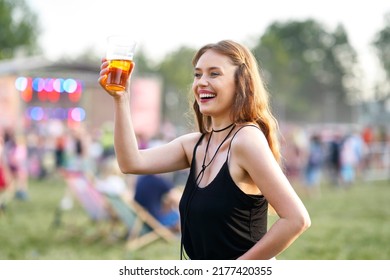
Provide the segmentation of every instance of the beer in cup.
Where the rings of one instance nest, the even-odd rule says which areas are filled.
[[[132,71],[134,66],[133,59],[136,42],[130,38],[123,36],[109,36],[108,39],[106,58],[109,63],[106,84],[105,86],[107,90],[118,92],[125,90],[127,81]]]

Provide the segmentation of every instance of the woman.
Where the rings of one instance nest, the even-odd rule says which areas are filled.
[[[179,137],[167,144],[151,149],[139,150],[130,115],[129,102],[130,91],[120,92],[106,91],[113,96],[115,107],[115,146],[118,162],[123,172],[141,174],[170,172],[190,167],[190,174],[180,204],[182,242],[185,252],[190,259],[271,259],[287,248],[310,224],[310,218],[304,206],[282,171],[278,163],[280,157],[277,136],[277,125],[269,109],[268,97],[259,74],[256,61],[248,49],[234,41],[221,41],[221,42],[204,46],[195,55],[193,60],[194,72],[193,91],[195,99],[193,107],[196,115],[199,131]],[[280,218],[267,230],[267,214],[268,202],[276,211]],[[99,82],[104,89],[107,74],[107,61],[102,62]]]

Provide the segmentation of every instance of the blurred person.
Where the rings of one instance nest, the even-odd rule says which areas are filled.
[[[319,187],[320,187],[322,167],[325,159],[325,156],[320,136],[317,134],[313,134],[310,139],[308,150],[308,155],[305,170],[305,185],[309,195],[316,193],[318,194],[320,190]]]
[[[67,141],[66,153],[67,155],[66,169],[73,171],[79,171],[84,173],[89,174],[93,173],[90,164],[90,155],[89,150],[91,141],[90,136],[88,132],[85,128],[80,126],[81,127],[76,127],[72,129]]]
[[[103,148],[102,144],[100,140],[100,135],[99,131],[95,131],[91,136],[91,141],[89,149],[88,157],[90,158],[92,173],[94,174],[98,174],[101,165],[103,161]]]
[[[371,125],[367,125],[369,126],[364,127],[361,133],[361,134],[363,140],[367,146],[370,146],[373,141],[374,143],[375,138],[373,128]]]
[[[4,210],[6,206],[7,198],[8,194],[11,193],[12,184],[12,180],[11,176],[10,171],[6,162],[4,150],[4,140],[2,136],[0,134],[0,212]]]
[[[139,176],[135,179],[135,191],[134,200],[140,204],[143,207],[164,226],[175,232],[180,232],[180,224],[179,207],[180,195],[173,181],[173,174],[170,173],[162,175],[150,174]],[[138,149],[143,149],[157,147],[167,143],[163,135],[159,135],[149,140],[137,134]]]
[[[305,142],[306,137],[300,129],[294,127],[290,131],[286,132],[284,137],[281,138],[281,144],[282,152],[284,163],[285,172],[290,182],[297,183],[301,183],[302,175],[303,170],[305,166],[305,152],[306,140]]]
[[[65,135],[59,135],[55,137],[55,146],[54,150],[55,156],[55,166],[57,170],[64,168],[66,165],[66,153],[65,149],[66,145],[66,139]]]
[[[4,154],[4,141],[2,136],[0,136],[0,191],[3,191],[8,186],[9,182],[9,175],[7,165],[5,161]]]
[[[108,122],[103,125],[102,134],[100,138],[103,149],[102,159],[103,158],[104,159],[115,155],[114,144],[114,138],[112,124]]]
[[[180,232],[179,202],[180,198],[179,197],[178,192],[171,180],[161,175],[150,174],[140,176],[137,178],[135,186],[135,194],[134,199],[142,206],[163,225],[175,232]]]
[[[28,156],[28,169],[29,177],[32,178],[40,178],[43,173],[42,168],[42,158],[43,158],[40,147],[40,142],[38,134],[33,130],[27,133],[26,137],[26,141]]]
[[[280,159],[277,124],[269,108],[268,94],[262,82],[256,60],[251,52],[245,47],[233,41],[226,40],[204,46],[193,57],[194,77],[192,88],[194,95],[194,108],[199,131],[181,136],[161,146],[148,149],[139,149],[130,114],[130,87],[128,82],[127,90],[120,92],[110,91],[105,88],[109,62],[103,59],[98,83],[113,97],[115,112],[115,148],[119,164],[123,173],[144,174],[166,173],[190,167],[190,173],[180,203],[180,211],[182,238],[181,257],[193,259],[272,259],[283,251],[310,226],[310,217],[304,205],[292,187],[279,165]],[[279,217],[267,231],[268,203],[272,205]]]
[[[39,179],[45,179],[52,174],[55,169],[55,160],[54,147],[50,144],[52,144],[50,139],[49,139],[48,135],[39,135],[37,146],[39,160],[40,164],[40,168]]]
[[[127,184],[124,176],[119,167],[117,160],[113,157],[109,157],[104,160],[102,164],[101,169],[99,173],[99,176],[95,178],[95,187],[102,193],[111,195],[120,196],[123,200],[127,201],[131,201],[134,196],[134,191]]]
[[[342,143],[341,147],[340,156],[340,164],[341,180],[344,185],[351,186],[355,182],[357,174],[358,169],[363,158],[364,152],[364,143],[362,139],[358,136],[353,133],[346,136]]]
[[[372,125],[368,125],[363,128],[361,132],[361,136],[363,140],[368,151],[365,156],[362,163],[363,167],[362,168],[366,170],[370,169],[374,159],[373,154],[372,152],[375,140],[375,136],[374,129]]]
[[[341,168],[340,158],[341,142],[342,138],[341,133],[336,133],[330,141],[328,147],[328,155],[327,162],[330,182],[334,185],[336,186],[340,184]]]
[[[21,135],[16,136],[14,132],[10,131],[7,131],[4,136],[4,140],[5,158],[7,164],[13,181],[15,185],[15,198],[23,201],[28,200],[28,165],[27,147],[26,142],[23,136]]]

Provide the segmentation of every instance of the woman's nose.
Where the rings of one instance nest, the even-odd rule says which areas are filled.
[[[208,80],[206,76],[204,75],[203,75],[199,78],[198,83],[198,85],[206,85],[208,84]]]

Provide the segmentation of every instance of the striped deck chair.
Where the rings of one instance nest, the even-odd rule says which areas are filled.
[[[119,219],[125,224],[128,229],[128,237],[126,243],[126,249],[130,251],[139,249],[159,239],[161,239],[167,242],[171,242],[177,239],[174,233],[162,225],[145,209],[135,201],[133,200],[129,202],[123,200],[121,197],[113,195],[106,195],[107,200]]]
[[[105,220],[109,219],[110,215],[109,214],[104,196],[98,191],[84,175],[78,174],[69,174],[66,179],[67,185],[73,195],[85,210],[92,221],[96,221]]]
[[[95,188],[92,183],[84,174],[76,172],[68,172],[63,175],[67,186],[67,191],[75,201],[77,201],[94,224],[104,225],[108,225],[109,229],[104,229],[100,228],[100,235],[107,235],[108,231],[112,231],[118,221],[114,215],[111,212],[104,195]],[[61,205],[57,208],[53,224],[54,226],[58,226],[62,224],[62,217],[64,210]]]

